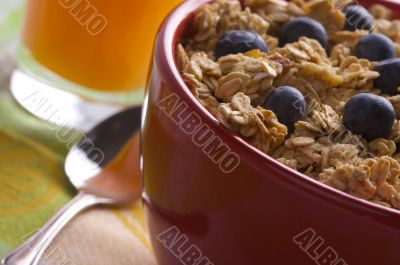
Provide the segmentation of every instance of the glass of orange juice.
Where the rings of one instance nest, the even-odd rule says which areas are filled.
[[[183,0],[48,0],[27,0],[26,14],[22,34],[22,48],[19,53],[20,68],[44,80],[57,83],[58,87],[90,99],[104,102],[130,104],[140,103],[143,97],[143,93],[152,51],[153,43],[157,30],[163,19],[171,9]]]

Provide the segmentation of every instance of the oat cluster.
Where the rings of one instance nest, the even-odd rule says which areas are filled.
[[[373,88],[373,80],[379,77],[379,73],[373,71],[374,63],[364,59],[360,59],[352,55],[358,40],[369,32],[360,30],[351,32],[342,30],[345,22],[344,13],[330,0],[296,0],[288,2],[283,0],[245,0],[243,8],[238,1],[218,0],[210,4],[205,5],[196,12],[193,24],[195,34],[192,38],[184,40],[176,47],[176,60],[185,81],[195,97],[228,129],[235,132],[252,145],[284,164],[330,186],[355,196],[389,207],[400,209],[400,154],[395,146],[400,143],[400,95],[393,96],[383,95],[381,91]],[[390,137],[386,139],[381,138],[369,141],[345,129],[342,119],[344,105],[349,98],[361,92],[366,92],[384,96],[390,100],[396,110],[397,118]],[[307,104],[306,119],[296,122],[294,131],[289,134],[286,126],[280,123],[273,112],[259,107],[271,91],[280,86],[294,86],[305,96]],[[302,37],[296,42],[287,44],[283,47],[278,46],[277,30],[291,19],[299,16],[308,16],[318,21],[324,26],[329,38],[329,53],[315,40]],[[213,53],[218,37],[226,31],[233,29],[251,30],[262,36],[269,48],[268,54],[255,50],[242,54],[230,54],[217,59]],[[387,36],[394,41],[399,56],[400,54],[400,20],[392,20],[392,14],[390,10],[380,5],[372,5],[369,11],[375,18],[376,24],[374,30]]]

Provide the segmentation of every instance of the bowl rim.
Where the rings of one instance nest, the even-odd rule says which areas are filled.
[[[154,67],[161,65],[158,69],[162,76],[168,76],[171,89],[183,101],[200,116],[202,122],[206,124],[218,135],[219,135],[230,148],[239,155],[240,159],[245,161],[262,173],[263,165],[268,164],[268,166],[281,176],[277,181],[283,181],[303,191],[312,196],[316,196],[335,207],[350,211],[354,214],[363,215],[369,214],[369,217],[380,218],[384,222],[400,228],[400,210],[385,207],[360,198],[355,197],[317,181],[301,173],[282,164],[273,158],[254,147],[237,135],[222,126],[218,120],[208,112],[194,96],[182,78],[177,66],[175,58],[175,49],[179,39],[184,30],[185,22],[190,20],[196,10],[205,4],[215,0],[187,0],[175,8],[165,20],[159,31],[155,44],[154,59]],[[397,3],[392,0],[364,0],[359,1],[368,5],[375,3],[386,4],[390,7],[396,7],[400,12],[400,2]]]

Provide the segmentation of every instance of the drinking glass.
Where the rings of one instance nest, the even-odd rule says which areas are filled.
[[[158,28],[164,18],[173,7],[179,4],[183,0],[45,0],[27,0],[26,11],[22,33],[22,47],[18,53],[19,68],[37,80],[52,84],[57,87],[96,102],[115,103],[130,105],[142,102],[144,88],[155,36]]]

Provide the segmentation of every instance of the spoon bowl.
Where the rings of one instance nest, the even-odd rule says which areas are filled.
[[[96,126],[94,130],[90,131],[85,137],[72,147],[65,161],[65,171],[70,181],[76,189],[96,196],[109,198],[113,200],[113,204],[117,204],[130,202],[136,199],[140,196],[141,188],[141,183],[139,163],[132,163],[132,161],[139,161],[139,153],[137,148],[131,148],[139,146],[139,134],[134,134],[140,130],[141,108],[135,107],[119,113],[113,116]]]

